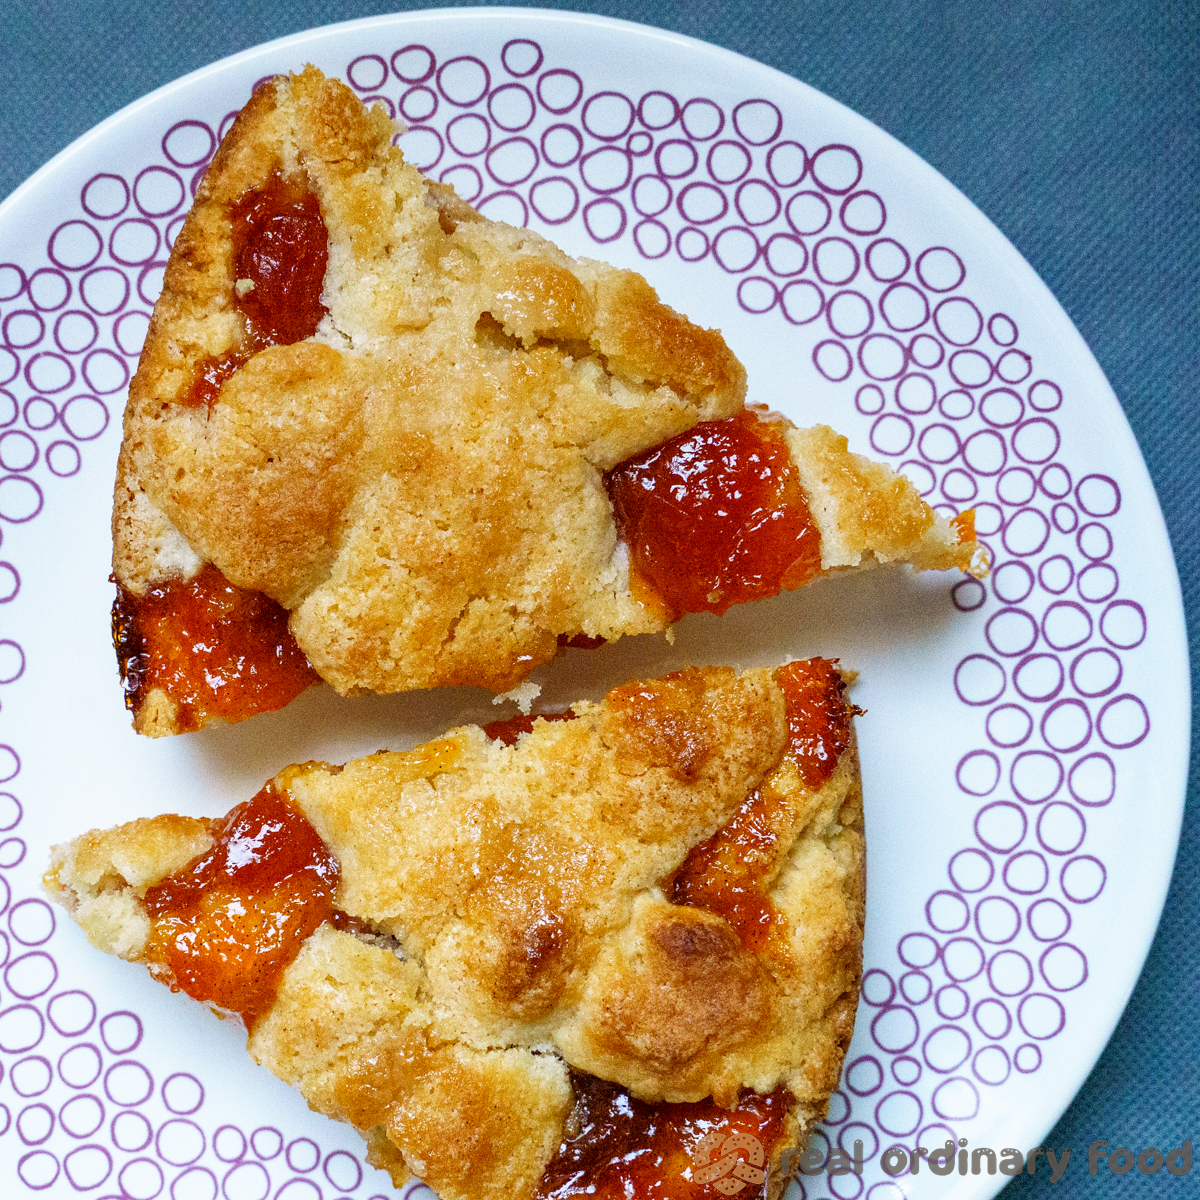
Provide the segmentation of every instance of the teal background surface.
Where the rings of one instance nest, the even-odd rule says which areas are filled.
[[[701,38],[776,67],[840,100],[911,147],[965,193],[1011,240],[1053,291],[1087,341],[1125,408],[1160,496],[1183,584],[1195,693],[1200,652],[1200,411],[1200,4],[1195,0],[1011,0],[1003,5],[976,0],[591,0],[546,6],[637,21]],[[6,196],[43,163],[113,111],[174,78],[259,42],[333,22],[422,6],[371,0],[74,0],[9,0],[0,19],[0,196]],[[1073,1148],[1075,1160],[1061,1182],[1051,1185],[1044,1162],[1037,1177],[1018,1177],[1003,1194],[1007,1200],[1037,1197],[1194,1196],[1200,1194],[1200,1160],[1189,1177],[1086,1174],[1087,1145],[1101,1136],[1115,1146],[1171,1148],[1200,1137],[1200,771],[1194,720],[1189,798],[1180,850],[1164,916],[1140,982],[1106,1051],[1045,1144]]]

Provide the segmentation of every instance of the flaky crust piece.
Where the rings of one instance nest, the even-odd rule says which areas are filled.
[[[358,936],[326,925],[309,937],[286,972],[273,1005],[251,1030],[249,1051],[319,1111],[350,1121],[369,1134],[377,1158],[399,1181],[410,1167],[449,1200],[531,1196],[563,1136],[571,1101],[568,1067],[616,1082],[644,1101],[736,1101],[740,1088],[790,1090],[792,1145],[824,1111],[852,1031],[861,967],[865,880],[861,788],[853,739],[826,784],[809,790],[783,753],[787,734],[783,695],[771,671],[711,668],[634,686],[661,696],[666,720],[647,724],[613,699],[575,706],[575,720],[537,723],[513,748],[489,740],[474,726],[408,753],[381,753],[337,768],[310,762],[276,777],[342,864],[336,905],[370,929]],[[147,925],[139,897],[209,843],[205,822],[164,817],[87,835],[56,849],[46,884],[100,947],[135,961],[143,956]],[[729,822],[753,788],[770,786],[783,814],[764,889],[783,921],[781,940],[751,952],[722,915],[669,902],[671,879],[691,850]]]

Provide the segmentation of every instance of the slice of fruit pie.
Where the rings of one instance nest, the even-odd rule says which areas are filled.
[[[301,1092],[313,1109],[356,1125],[398,1185],[415,1172],[447,1200],[661,1197],[780,1194],[782,1157],[823,1115],[851,1035],[861,973],[865,872],[862,802],[852,717],[838,665],[816,658],[770,670],[695,669],[622,686],[551,719],[520,717],[483,728],[467,725],[406,753],[380,753],[338,767],[316,761],[290,767],[222,819],[161,816],[86,834],[54,850],[45,885],[99,948],[145,965],[164,984],[244,1018],[251,1056]]]
[[[366,110],[348,89],[312,68],[261,85],[220,146],[173,248],[126,410],[114,504],[114,637],[135,729],[156,736],[280,708],[320,677],[344,693],[474,684],[505,693],[567,643],[664,630],[684,612],[713,611],[796,587],[827,571],[901,559],[923,568],[980,567],[970,513],[952,522],[930,510],[903,476],[848,452],[846,440],[824,426],[806,430],[745,404],[746,374],[717,331],[703,330],[665,306],[640,275],[568,256],[536,233],[488,220],[404,161],[382,109]]]

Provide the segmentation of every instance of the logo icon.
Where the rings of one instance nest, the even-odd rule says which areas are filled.
[[[712,1183],[716,1190],[726,1196],[737,1195],[747,1184],[760,1185],[767,1179],[763,1166],[765,1158],[762,1143],[751,1134],[739,1130],[727,1135],[721,1131],[715,1130],[708,1133],[695,1147],[693,1160],[696,1166],[691,1179],[700,1184]],[[739,1151],[746,1153],[746,1159],[739,1157]]]

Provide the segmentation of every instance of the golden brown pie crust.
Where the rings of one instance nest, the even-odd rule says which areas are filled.
[[[649,726],[611,693],[601,704],[579,703],[572,721],[539,722],[511,748],[469,725],[413,752],[376,754],[336,769],[320,762],[290,767],[275,778],[342,865],[336,906],[358,922],[357,933],[324,924],[304,942],[248,1041],[254,1058],[301,1091],[312,1108],[356,1124],[399,1183],[411,1168],[448,1200],[531,1196],[562,1139],[572,1102],[569,1068],[613,1081],[645,1101],[736,1103],[740,1089],[787,1089],[793,1099],[787,1144],[801,1144],[835,1088],[852,1030],[861,970],[865,875],[861,787],[853,736],[826,783],[811,790],[784,753],[788,737],[783,694],[773,671],[708,668],[636,686],[658,697],[665,719]],[[83,836],[55,850],[46,886],[99,947],[133,961],[143,961],[150,926],[142,896],[210,845],[210,822],[166,815]],[[692,849],[726,825],[754,788],[768,788],[785,815],[765,890],[783,920],[781,939],[759,953],[748,951],[724,916],[669,902],[671,878]]]
[[[574,261],[536,233],[483,219],[448,188],[425,179],[392,144],[394,128],[379,108],[367,111],[347,88],[312,68],[263,84],[235,122],[207,172],[173,250],[126,409],[113,516],[115,579],[133,597],[213,562],[233,585],[266,593],[289,610],[291,631],[319,675],[343,693],[469,684],[506,692],[555,654],[559,636],[615,637],[665,629],[668,616],[635,600],[602,473],[704,420],[730,417],[745,404],[746,374],[717,331],[701,329],[662,304],[641,276],[587,260]],[[234,203],[278,174],[303,181],[317,198],[329,237],[323,317],[313,338],[261,350],[225,381],[212,408],[185,403],[201,363],[244,345],[249,335],[238,307],[230,222]],[[821,536],[824,571],[902,558],[921,568],[969,567],[977,547],[926,506],[906,479],[847,451],[845,439],[822,427],[789,433],[789,445]],[[134,725],[155,736],[180,729],[172,698],[158,687],[143,698]]]

